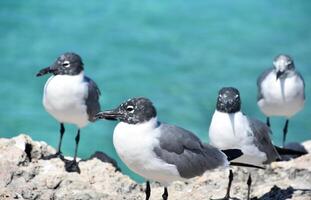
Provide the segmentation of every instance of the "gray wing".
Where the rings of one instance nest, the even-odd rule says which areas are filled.
[[[192,133],[184,129],[174,126],[166,124],[162,124],[158,127],[161,129],[161,135],[159,138],[159,142],[160,146],[154,148],[155,154],[161,159],[168,163],[176,166],[179,173],[183,178],[190,178],[201,175],[207,170],[212,169],[225,165],[227,162],[226,156],[220,151],[216,148],[206,144],[201,143],[201,141]]]
[[[85,101],[86,101],[87,111],[89,119],[89,121],[94,122],[95,120],[95,115],[100,111],[99,96],[101,95],[100,91],[98,87],[94,81],[88,77],[84,76],[84,81],[88,83],[88,95]]]
[[[257,95],[257,101],[261,100],[263,97],[262,91],[261,84],[271,71],[273,71],[273,68],[269,68],[267,69],[258,77],[257,82],[257,86],[258,90]]]
[[[296,70],[296,75],[301,79],[303,83],[303,88],[304,86],[303,91],[304,100],[306,98],[305,95],[305,83],[304,79],[301,74],[297,71]]]
[[[266,164],[270,163],[280,157],[271,141],[270,136],[271,131],[269,127],[264,123],[256,119],[248,117],[248,121],[250,125],[252,131],[254,135],[254,143],[260,151],[265,152],[266,156],[267,154],[267,160],[263,163]]]

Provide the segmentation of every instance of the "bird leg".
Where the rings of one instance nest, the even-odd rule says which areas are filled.
[[[167,200],[168,198],[168,191],[166,186],[164,189],[164,193],[162,195],[163,200]]]
[[[146,196],[146,200],[149,200],[151,192],[149,180],[148,182],[147,180],[146,184],[146,188],[145,192]]]
[[[60,125],[60,140],[58,145],[58,149],[57,153],[61,154],[61,146],[63,137],[65,130],[64,125],[62,122]]]
[[[251,180],[251,175],[250,173],[247,181],[248,189],[247,200],[250,200],[250,194],[252,179]]]
[[[216,199],[212,199],[215,200],[227,200],[231,199],[230,194],[231,187],[233,179],[233,173],[231,169],[230,168],[228,179],[229,177],[229,180],[226,194],[224,198]]]
[[[225,198],[230,199],[230,194],[231,186],[233,179],[233,173],[231,169],[230,168],[229,175],[229,181],[227,191]]]
[[[42,157],[43,160],[48,160],[53,158],[57,158],[57,157],[63,160],[64,160],[64,158],[61,151],[61,146],[63,137],[65,130],[64,124],[62,123],[60,123],[60,140],[59,138],[58,148],[56,153],[51,155]]]
[[[266,119],[266,124],[270,129],[271,125],[270,122],[270,118],[268,116]]]
[[[288,130],[288,126],[289,120],[287,119],[285,123],[285,125],[283,129],[283,148],[285,145],[286,137]]]
[[[76,144],[75,149],[74,157],[72,161],[65,161],[65,168],[67,172],[75,172],[80,173],[80,169],[78,165],[78,162],[76,161],[78,146],[80,138],[80,130],[79,128],[76,136],[75,139]]]
[[[77,154],[78,146],[80,139],[80,130],[79,128],[76,136],[75,139],[76,144],[74,156],[74,160],[76,160]]]

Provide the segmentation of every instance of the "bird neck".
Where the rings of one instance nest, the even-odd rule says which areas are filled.
[[[222,113],[233,114],[239,112],[240,112],[240,105],[236,105],[231,107],[225,106],[223,106],[217,103],[216,109],[217,111]]]
[[[139,123],[133,124],[124,122],[120,122],[121,125],[121,123],[126,125],[127,126],[139,127],[144,128],[157,128],[155,127],[159,126],[160,122],[157,119],[157,117],[154,117],[150,119],[150,120]]]

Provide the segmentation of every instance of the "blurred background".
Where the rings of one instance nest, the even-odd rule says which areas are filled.
[[[198,0],[194,1],[178,0],[167,1],[139,0],[100,1],[90,2],[81,0],[57,1],[37,1],[33,0],[23,1],[0,0],[0,50],[1,66],[0,79],[1,83],[0,92],[0,137],[12,137],[25,132],[36,140],[42,140],[56,148],[59,136],[59,125],[42,107],[42,96],[43,88],[48,76],[38,78],[34,76],[40,69],[49,65],[61,54],[67,51],[72,51],[81,55],[85,64],[86,74],[96,81],[102,91],[101,102],[103,110],[112,108],[130,97],[143,96],[150,98],[157,108],[159,120],[181,126],[194,132],[204,141],[208,142],[208,130],[210,121],[215,108],[217,93],[222,86],[234,86],[240,90],[242,98],[242,109],[247,114],[265,121],[265,117],[260,112],[256,103],[257,90],[256,79],[263,70],[272,66],[272,60],[278,53],[287,53],[293,57],[297,68],[305,78],[307,97],[305,108],[290,121],[287,141],[300,142],[311,138],[310,108],[311,88],[311,1],[271,0],[256,1],[242,0],[232,1],[222,0],[214,1]],[[78,156],[85,158],[97,150],[103,151],[117,160],[123,171],[139,182],[143,180],[128,170],[116,155],[112,142],[112,133],[116,122],[100,121],[82,129]],[[76,130],[74,126],[67,125],[62,148],[65,155],[73,155]],[[274,143],[281,145],[282,131],[285,120],[281,118],[272,118],[273,137]]]

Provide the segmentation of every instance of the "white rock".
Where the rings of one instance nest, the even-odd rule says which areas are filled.
[[[145,184],[141,185],[137,184],[127,176],[119,172],[109,163],[104,163],[96,158],[86,161],[81,161],[79,165],[82,173],[67,173],[64,168],[64,163],[59,159],[43,160],[39,159],[44,155],[48,155],[55,152],[55,150],[43,142],[32,141],[27,135],[20,135],[11,139],[0,139],[0,200],[19,199],[32,199],[43,200],[50,199],[61,200],[65,199],[98,200],[107,200],[126,199],[145,200],[144,190]],[[262,199],[274,199],[272,196],[284,199],[307,200],[311,199],[311,190],[304,191],[299,189],[311,189],[311,153],[296,159],[284,162],[275,162],[268,166],[266,170],[252,170],[253,185],[252,186],[252,197],[265,197]],[[203,176],[195,178],[186,183],[180,182],[176,182],[169,187],[169,199],[188,200],[197,200],[224,197],[228,181],[228,169],[220,169],[205,173]],[[248,169],[233,167],[235,177],[233,182],[231,195],[240,199],[245,199],[247,192],[247,187],[246,183],[248,176]],[[164,189],[158,184],[152,182],[151,187],[152,187],[151,200],[156,200],[160,199]],[[311,144],[311,140],[302,144],[310,150]],[[27,153],[24,151],[28,148],[32,151]],[[26,149],[26,144],[30,145]]]

